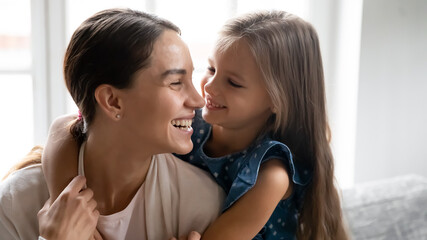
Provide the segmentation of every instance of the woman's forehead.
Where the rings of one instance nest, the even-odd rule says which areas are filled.
[[[163,32],[154,44],[153,49],[151,56],[151,66],[156,67],[168,69],[185,69],[190,67],[192,70],[192,61],[189,50],[187,46],[180,37],[175,31],[168,30]]]

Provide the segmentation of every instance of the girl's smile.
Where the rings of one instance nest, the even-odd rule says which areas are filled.
[[[220,104],[214,101],[210,95],[206,94],[205,98],[206,102],[206,105],[205,106],[207,109],[215,111],[216,110],[222,110],[226,108],[226,106]]]

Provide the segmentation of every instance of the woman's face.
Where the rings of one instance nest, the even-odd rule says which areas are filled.
[[[167,29],[157,40],[154,45],[150,63],[148,67],[136,73],[133,80],[132,88],[123,90],[125,91],[123,116],[121,120],[125,121],[123,125],[128,133],[130,140],[142,145],[150,148],[154,154],[161,153],[170,153],[170,152],[182,154],[188,153],[192,148],[191,136],[193,132],[191,125],[196,109],[203,107],[204,101],[193,86],[192,80],[193,64],[188,48],[177,33]]]

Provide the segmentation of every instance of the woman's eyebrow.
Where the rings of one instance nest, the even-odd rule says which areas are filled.
[[[183,75],[187,74],[187,71],[184,69],[170,69],[168,70],[167,70],[161,74],[161,77],[164,78],[168,76],[168,75],[172,75],[176,74]]]

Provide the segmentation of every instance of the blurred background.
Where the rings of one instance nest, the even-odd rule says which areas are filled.
[[[427,0],[218,0],[214,1],[182,0],[0,0],[0,124],[2,128],[0,136],[0,177],[36,144],[44,145],[50,123],[58,116],[68,113],[76,113],[77,109],[65,88],[62,73],[63,55],[71,35],[81,22],[99,10],[114,7],[127,7],[157,14],[176,23],[182,29],[182,36],[189,46],[195,66],[194,79],[196,86],[207,65],[206,59],[210,52],[218,30],[227,19],[242,13],[260,9],[279,9],[293,13],[312,23],[319,33],[323,57],[327,89],[329,118],[333,134],[332,147],[336,160],[336,174],[339,185],[343,188],[349,188],[359,183],[409,174],[427,175],[427,117],[427,14]]]

